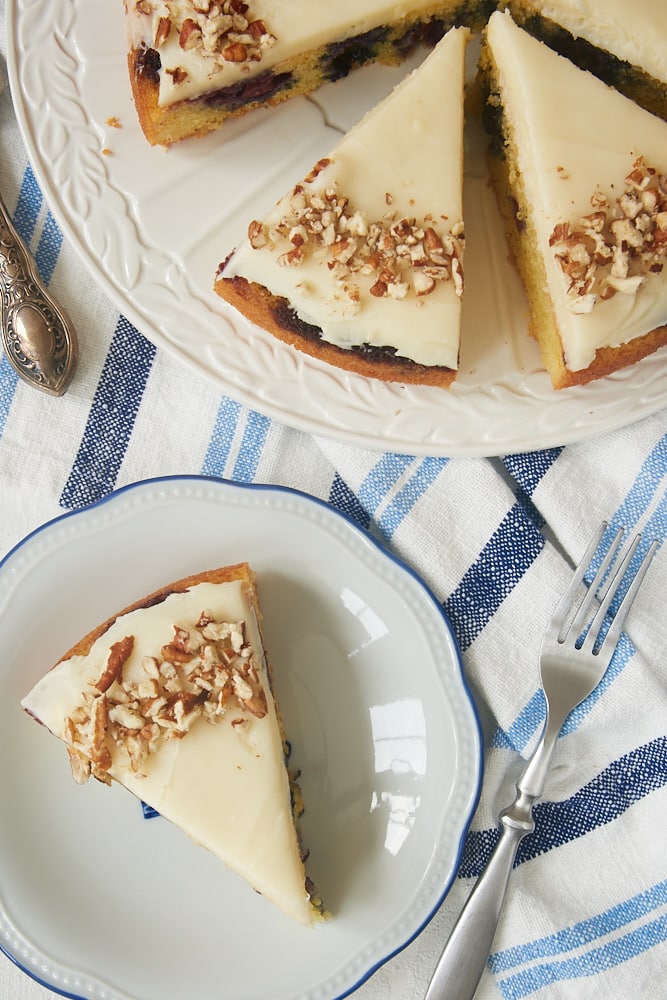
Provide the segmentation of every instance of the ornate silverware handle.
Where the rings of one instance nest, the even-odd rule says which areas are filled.
[[[426,994],[425,1000],[472,1000],[475,993],[490,952],[502,909],[517,850],[522,839],[534,829],[533,806],[542,793],[550,758],[559,732],[565,719],[563,713],[555,712],[550,714],[548,710],[542,735],[522,775],[517,783],[515,801],[500,815],[501,829],[500,837],[482,874],[479,878],[462,910],[440,957]]]
[[[3,345],[11,364],[20,377],[33,386],[58,397],[65,392],[72,378],[78,354],[77,340],[74,328],[62,309],[53,298],[40,278],[34,261],[15,228],[0,197],[0,327]]]

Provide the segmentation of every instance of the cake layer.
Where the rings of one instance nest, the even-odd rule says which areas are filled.
[[[596,0],[510,0],[509,7],[515,22],[581,67],[590,71],[652,112],[667,120],[667,4],[662,0],[605,0],[604,4]]]
[[[245,563],[177,582],[131,607],[84,638],[38,682],[22,703],[25,710],[66,743],[76,779],[83,782],[89,773],[105,782],[115,779],[209,850],[290,916],[308,925],[313,913],[294,824],[281,723],[273,696],[258,618],[253,573]]]
[[[374,61],[396,65],[422,41],[432,46],[452,25],[463,24],[480,28],[497,0],[367,0],[363,4],[350,0],[308,7],[289,0],[220,0],[209,3],[190,0],[125,0],[128,29],[129,69],[137,110],[146,136],[153,144],[168,144],[189,135],[202,134],[220,125],[225,119],[305,93],[346,75],[351,69]]]
[[[249,223],[248,236],[219,269],[215,290],[253,320],[307,352],[345,368],[387,379],[448,384],[457,371],[463,277],[462,154],[464,63],[468,29],[452,29],[424,62],[339,142],[337,146],[263,218]]]
[[[667,341],[667,271],[664,267],[667,218],[667,125],[588,73],[584,72],[515,25],[508,13],[495,13],[489,20],[480,64],[488,96],[487,124],[494,134],[492,167],[510,238],[531,306],[533,331],[540,341],[544,360],[557,387],[589,380],[631,363]]]

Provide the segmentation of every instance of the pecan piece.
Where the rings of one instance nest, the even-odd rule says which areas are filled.
[[[95,688],[101,693],[105,693],[120,676],[123,668],[131,654],[134,646],[134,636],[130,635],[115,643],[110,648],[106,666],[102,674],[96,683]]]
[[[241,42],[233,42],[222,49],[222,55],[225,60],[229,62],[239,63],[247,61],[248,53],[246,46]]]
[[[162,16],[158,20],[155,33],[154,44],[155,48],[158,48],[165,42],[169,35],[171,30],[171,18]]]
[[[305,181],[309,183],[315,180],[321,171],[327,167],[331,162],[329,158],[321,158],[314,166],[310,172],[305,178]]]
[[[194,47],[201,34],[201,30],[195,21],[191,18],[186,18],[183,22],[179,36],[179,44],[181,48],[185,50]]]
[[[169,663],[189,663],[195,653],[190,653],[175,642],[168,642],[162,647],[161,651],[163,660],[165,660]]]
[[[74,781],[78,784],[85,784],[89,779],[91,772],[91,762],[87,757],[74,747],[67,745],[67,750],[72,774]]]

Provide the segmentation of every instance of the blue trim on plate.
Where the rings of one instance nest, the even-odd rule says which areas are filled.
[[[0,951],[22,972],[39,985],[52,992],[69,1000],[88,1000],[80,994],[67,991],[59,988],[44,980],[21,964],[19,960],[7,950],[0,940]]]
[[[54,525],[115,500],[127,492],[143,487],[157,486],[161,483],[177,483],[197,482],[241,490],[292,495],[326,509],[331,516],[343,520],[358,536],[377,550],[410,576],[436,608],[451,639],[464,693],[468,700],[477,730],[479,751],[477,788],[459,840],[452,876],[445,885],[435,905],[417,929],[401,944],[368,969],[351,988],[330,1000],[340,1000],[352,994],[380,968],[402,951],[422,933],[442,904],[454,881],[461,862],[465,838],[478,804],[482,785],[484,740],[478,711],[465,675],[460,648],[452,625],[442,605],[426,582],[413,569],[385,547],[355,520],[326,501],[294,488],[270,484],[238,483],[221,477],[196,475],[178,475],[150,478],[125,485],[84,507],[66,512],[46,522],[28,534],[0,560],[0,573],[13,556],[31,540]],[[72,1000],[86,1000],[84,996],[64,991],[41,979],[10,953],[0,940],[0,949],[16,966],[41,985]]]

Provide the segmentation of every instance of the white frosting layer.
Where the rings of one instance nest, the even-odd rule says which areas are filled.
[[[173,624],[195,623],[204,608],[220,620],[245,621],[247,638],[255,651],[268,703],[269,713],[259,720],[246,712],[247,724],[233,727],[227,714],[215,725],[199,718],[185,737],[162,742],[142,765],[142,773],[136,774],[128,767],[126,755],[115,749],[110,775],[185,831],[195,842],[207,848],[285,912],[302,923],[311,923],[311,910],[304,884],[304,873],[293,823],[288,776],[285,768],[281,733],[269,688],[258,625],[241,583],[200,584],[183,593],[170,595],[163,603],[122,616],[96,641],[88,655],[63,661],[46,674],[25,698],[22,705],[57,736],[64,740],[65,720],[81,702],[81,692],[98,680],[111,644],[134,634],[135,647],[122,673],[125,679],[140,674],[143,655],[159,657],[162,645],[173,640]],[[242,715],[235,707],[232,717]]]
[[[658,80],[667,81],[667,3],[663,0],[570,0],[541,0],[535,6],[541,15],[561,25],[576,37],[581,37],[600,49],[605,50],[643,70]]]
[[[442,233],[462,220],[462,145],[464,58],[469,32],[462,28],[451,30],[418,68],[341,140],[330,155],[330,163],[306,189],[323,190],[334,186],[350,199],[350,211],[361,211],[369,222],[382,220],[390,210],[397,218],[414,217],[418,223],[431,216]],[[458,366],[461,300],[451,280],[438,282],[431,293],[417,297],[413,292],[400,300],[387,296],[379,298],[369,293],[376,276],[358,276],[359,303],[353,302],[342,290],[323,253],[311,253],[299,267],[281,266],[277,257],[291,246],[286,240],[274,248],[253,249],[245,239],[224,269],[223,277],[241,275],[288,299],[303,320],[320,328],[324,340],[344,348],[364,344],[393,347],[399,355],[425,365]],[[282,217],[290,200],[286,196],[263,221],[274,223]]]
[[[263,20],[268,30],[277,40],[264,51],[261,61],[254,63],[240,63],[228,62],[222,65],[202,58],[196,49],[184,50],[180,47],[177,32],[173,29],[166,43],[159,48],[162,63],[159,103],[164,105],[212,91],[258,75],[284,61],[332,42],[352,37],[387,23],[391,24],[407,15],[411,17],[434,8],[434,0],[358,0],[337,0],[331,3],[318,3],[316,18],[304,5],[293,0],[250,0],[250,12],[253,19]],[[127,0],[129,43],[136,48],[143,43],[152,48],[158,19],[166,13],[165,4],[156,4],[158,9],[148,15],[137,12],[135,0]],[[169,5],[184,17],[189,15],[192,4],[185,0],[175,0]],[[181,67],[187,71],[188,79],[176,84],[166,70]]]
[[[592,211],[591,197],[598,188],[612,203],[623,190],[624,180],[639,156],[661,173],[667,173],[667,124],[634,104],[590,74],[585,73],[516,26],[507,13],[495,13],[489,21],[487,35],[498,73],[504,114],[512,128],[516,166],[520,172],[546,268],[547,281],[562,338],[567,367],[576,372],[592,363],[596,349],[604,346],[617,347],[667,322],[667,269],[649,276],[636,295],[620,293],[605,301],[599,300],[589,313],[576,315],[566,303],[566,280],[549,247],[549,238],[557,222],[576,222]]]

